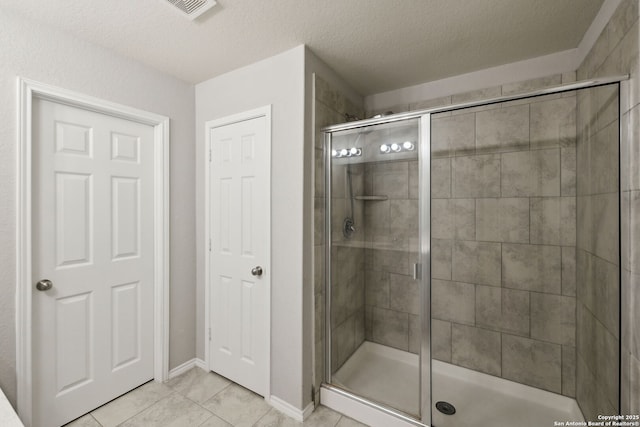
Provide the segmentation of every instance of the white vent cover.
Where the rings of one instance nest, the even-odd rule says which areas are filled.
[[[177,8],[183,13],[193,20],[205,12],[213,7],[217,4],[215,0],[166,0]]]

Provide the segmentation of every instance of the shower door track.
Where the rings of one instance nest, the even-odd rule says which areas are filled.
[[[621,83],[629,80],[629,74],[590,79],[512,95],[503,96],[468,102],[395,114],[378,118],[368,119],[329,126],[321,129],[324,134],[323,140],[325,172],[324,180],[325,188],[325,230],[324,234],[325,246],[325,279],[324,357],[324,381],[320,388],[332,395],[380,412],[408,425],[428,427],[431,423],[431,416],[425,417],[424,408],[431,407],[431,373],[429,368],[431,363],[430,344],[430,257],[431,253],[430,242],[430,209],[421,209],[425,205],[420,197],[420,248],[422,270],[420,279],[429,281],[429,290],[421,285],[421,315],[420,324],[421,328],[420,361],[420,420],[400,411],[369,400],[336,386],[331,383],[331,245],[332,238],[331,227],[331,158],[331,133],[413,119],[420,119],[420,153],[419,182],[423,188],[430,188],[430,120],[432,114],[441,113],[500,103],[598,87],[618,83],[620,97],[624,96],[620,87]],[[429,402],[424,401],[428,396]]]

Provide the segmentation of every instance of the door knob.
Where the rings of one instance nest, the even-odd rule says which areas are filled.
[[[46,291],[52,289],[53,285],[53,284],[50,280],[46,279],[44,279],[39,281],[38,281],[36,285],[37,290],[42,291]]]
[[[261,276],[263,273],[263,269],[261,268],[263,267],[257,266],[253,268],[252,267],[251,274],[254,276]]]

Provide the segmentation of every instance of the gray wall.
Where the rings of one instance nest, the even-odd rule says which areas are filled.
[[[16,75],[166,116],[171,117],[171,199],[170,203],[171,217],[170,368],[174,367],[195,357],[195,318],[193,308],[195,303],[194,184],[194,90],[193,86],[92,45],[0,9],[0,38],[2,45],[0,52],[0,97],[3,101],[0,107],[0,177],[0,292],[0,385],[14,406],[16,402],[15,352],[15,225],[16,179],[15,170],[16,148]]]
[[[303,337],[305,333],[303,329],[303,251],[304,211],[303,196],[304,160],[304,46],[299,46],[286,52],[206,81],[196,86],[196,120],[197,138],[196,157],[204,160],[204,122],[268,105],[272,105],[271,189],[271,394],[302,410],[310,400],[311,394],[303,389]],[[203,246],[203,239],[197,239],[199,268],[198,295],[198,354],[200,358],[204,353],[204,281],[202,263],[206,252]],[[203,195],[204,170],[202,162],[198,161],[196,165],[198,195]],[[199,230],[203,230],[203,205],[201,196],[196,206]]]
[[[640,91],[639,87],[638,0],[623,0],[576,73],[579,79],[629,73],[632,79],[621,87],[621,123],[616,119],[619,111],[615,88],[597,88],[579,95],[578,102],[578,245],[577,268],[578,273],[577,372],[578,401],[586,417],[593,419],[600,413],[617,413],[620,398],[620,413],[637,414],[640,410],[640,259],[637,255],[640,251],[640,139],[638,135]],[[621,218],[622,277],[618,274],[620,267],[618,260],[618,160],[620,160]],[[621,338],[622,366],[618,366],[618,347]],[[618,367],[621,373],[620,391],[616,382]],[[618,159],[617,135],[620,130],[620,159]],[[619,292],[622,296],[621,319],[618,304]],[[619,319],[623,327],[619,331]]]

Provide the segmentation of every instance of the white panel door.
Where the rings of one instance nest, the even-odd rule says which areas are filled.
[[[270,166],[266,116],[210,129],[211,162],[210,175],[211,250],[210,255],[210,352],[211,358],[210,369],[263,396],[267,392],[269,321],[267,308],[270,302],[268,259],[269,252]]]
[[[153,378],[154,223],[153,208],[153,181],[154,131],[152,127],[81,109],[43,100],[35,100],[33,107],[33,262],[32,271],[34,282],[49,280],[53,286],[48,290],[33,289],[33,427],[61,425],[103,404]]]

